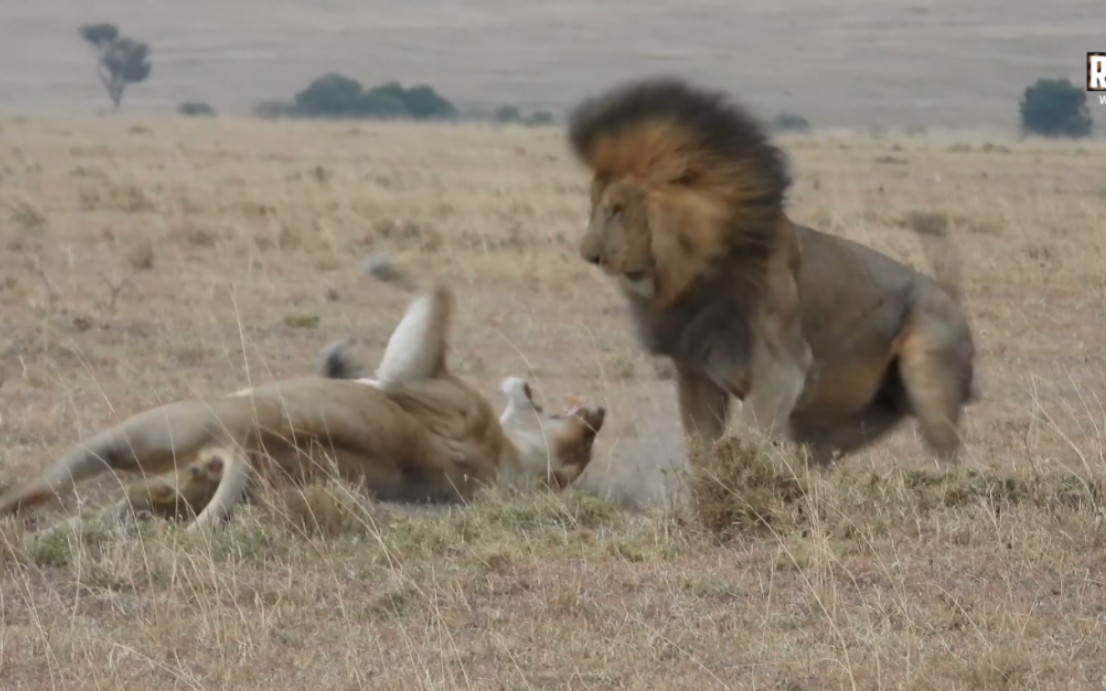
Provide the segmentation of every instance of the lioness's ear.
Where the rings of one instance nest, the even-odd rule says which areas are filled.
[[[211,478],[219,477],[222,474],[224,465],[222,458],[218,457],[214,457],[205,464],[203,468]]]
[[[534,398],[532,390],[528,382],[523,382],[522,387],[522,391],[527,400],[536,412],[540,414],[543,413],[543,408],[538,404]]]

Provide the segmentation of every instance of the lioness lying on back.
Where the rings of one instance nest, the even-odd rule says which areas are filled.
[[[592,435],[602,426],[604,414],[602,408],[586,407],[576,398],[565,413],[544,418],[542,408],[534,401],[529,384],[518,377],[508,377],[501,382],[500,389],[507,397],[507,405],[500,416],[500,422],[523,455],[540,453],[551,443],[559,444],[546,482],[555,489],[562,489],[572,484],[590,461],[593,446],[585,441],[590,428]],[[214,496],[223,475],[224,459],[222,451],[213,448],[197,454],[195,460],[176,471],[148,477],[129,484],[109,511],[118,520],[126,521],[132,516],[155,516],[170,520],[184,520],[198,514]],[[570,434],[558,441],[548,438],[543,419],[555,420],[565,416],[586,422],[587,427],[577,428],[583,436],[578,438]],[[328,352],[321,375],[335,378],[353,378],[345,376],[353,367],[345,347]]]
[[[109,470],[159,475],[181,467],[175,478],[164,477],[131,487],[121,502],[159,512],[182,497],[199,504],[207,492],[213,495],[190,527],[210,524],[228,516],[242,498],[250,480],[256,476],[299,482],[330,473],[360,483],[382,500],[444,502],[467,501],[481,487],[499,483],[521,489],[540,482],[559,489],[572,483],[591,461],[593,441],[605,418],[605,408],[593,404],[575,405],[560,415],[545,414],[531,399],[527,383],[511,377],[500,387],[509,396],[508,408],[496,417],[488,400],[447,368],[446,353],[453,297],[445,285],[436,285],[415,298],[389,339],[374,380],[308,377],[277,381],[214,400],[175,402],[142,412],[78,445],[33,481],[0,497],[0,515],[18,512],[49,501],[82,480]]]

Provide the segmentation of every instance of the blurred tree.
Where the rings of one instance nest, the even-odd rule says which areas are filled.
[[[80,36],[96,48],[98,56],[97,68],[99,77],[113,103],[113,110],[118,111],[127,84],[143,82],[149,75],[152,66],[148,60],[149,50],[147,44],[120,36],[116,26],[109,23],[98,23],[81,26],[79,30]]]
[[[783,131],[800,132],[806,132],[810,130],[811,126],[808,119],[800,115],[788,112],[783,112],[776,115],[772,121],[772,127],[777,130]]]
[[[1049,137],[1070,137],[1074,138],[1091,136],[1092,122],[1087,108],[1085,92],[1067,79],[1039,79],[1036,83],[1026,88],[1020,106],[1020,119],[1023,130]]]
[[[177,112],[182,115],[193,117],[214,117],[218,114],[210,105],[204,102],[190,102],[181,103],[177,108]]]

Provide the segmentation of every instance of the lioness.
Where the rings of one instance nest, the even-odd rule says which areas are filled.
[[[256,386],[219,399],[179,401],[144,411],[86,440],[29,483],[0,497],[0,515],[26,510],[50,500],[82,480],[109,470],[149,474],[166,473],[176,467],[184,470],[129,489],[121,502],[128,507],[162,511],[180,506],[179,499],[196,502],[214,487],[213,496],[188,528],[212,524],[230,515],[254,474],[299,482],[332,471],[349,481],[361,482],[381,500],[444,502],[468,501],[479,487],[497,483],[524,489],[537,480],[559,490],[575,480],[591,460],[594,440],[606,417],[603,406],[578,403],[562,414],[546,414],[531,400],[529,386],[519,378],[507,378],[501,386],[510,403],[500,418],[495,415],[487,399],[448,369],[446,355],[453,300],[451,290],[439,283],[415,298],[389,339],[374,380],[302,377]]]
[[[119,499],[107,510],[117,521],[126,522],[137,516],[155,516],[170,520],[190,519],[206,506],[214,495],[223,477],[224,457],[222,450],[213,447],[197,453],[196,460],[172,472],[147,477],[127,485]],[[500,390],[507,398],[507,405],[498,419],[524,458],[548,452],[550,443],[558,444],[552,455],[555,460],[545,481],[554,489],[565,489],[577,479],[590,462],[592,445],[572,436],[550,439],[543,421],[543,409],[535,402],[529,383],[517,377],[508,377],[501,382]],[[353,378],[350,373],[360,368],[350,361],[346,349],[331,347],[325,354],[322,375],[334,378]],[[577,416],[588,422],[592,430],[597,431],[602,426],[603,415],[598,408],[589,409],[579,397],[570,397],[568,409],[563,414],[548,416],[552,419]],[[361,379],[364,384],[374,380]]]
[[[568,136],[574,152],[592,171],[589,226],[578,247],[582,257],[619,281],[645,348],[674,360],[681,416],[689,445],[716,440],[725,430],[730,395],[742,400],[742,421],[810,445],[816,460],[822,463],[860,448],[892,429],[906,415],[916,416],[928,446],[941,460],[955,460],[960,446],[958,428],[962,407],[974,398],[972,333],[956,298],[957,286],[940,287],[934,280],[868,247],[791,222],[783,208],[790,179],[782,152],[769,143],[759,123],[723,95],[668,77],[629,82],[581,103],[571,115]]]

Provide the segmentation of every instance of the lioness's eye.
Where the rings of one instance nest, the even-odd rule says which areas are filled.
[[[612,207],[610,216],[611,220],[621,220],[622,212],[622,208],[623,207],[619,206]]]

